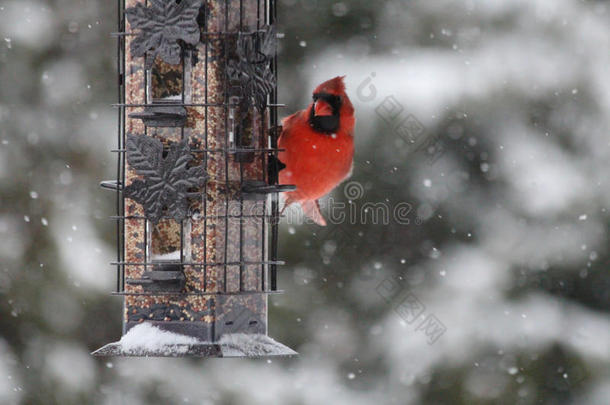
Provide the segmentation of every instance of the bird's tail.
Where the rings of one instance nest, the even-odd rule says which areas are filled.
[[[318,200],[300,200],[290,195],[292,193],[286,193],[285,198],[284,205],[281,210],[280,213],[281,216],[289,206],[294,203],[298,203],[300,204],[305,215],[307,217],[314,221],[317,224],[321,226],[326,226],[327,224],[324,218],[321,213],[319,204]]]
[[[319,204],[318,200],[304,200],[300,202],[302,208],[305,215],[316,223],[321,226],[326,226],[327,224],[324,218],[321,213]]]
[[[292,204],[296,201],[289,195],[292,193],[287,193],[285,194],[284,195],[285,199],[284,200],[284,204],[280,212],[280,215],[283,215],[284,211]]]

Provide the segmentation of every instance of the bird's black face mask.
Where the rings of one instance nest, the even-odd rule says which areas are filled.
[[[332,115],[315,116],[314,107],[311,108],[309,120],[310,124],[315,131],[328,134],[336,132],[339,128],[340,118],[339,113],[342,103],[342,98],[339,96],[327,93],[315,93],[313,96],[314,103],[320,99],[324,101],[330,105],[332,109]]]

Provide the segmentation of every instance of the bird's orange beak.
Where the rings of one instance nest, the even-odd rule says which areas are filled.
[[[326,101],[319,99],[314,104],[314,115],[317,116],[332,116],[333,112],[332,108]]]

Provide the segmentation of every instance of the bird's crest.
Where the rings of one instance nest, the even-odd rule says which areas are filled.
[[[345,93],[345,87],[344,80],[345,76],[337,76],[320,84],[315,90],[314,93],[326,93],[338,95]]]

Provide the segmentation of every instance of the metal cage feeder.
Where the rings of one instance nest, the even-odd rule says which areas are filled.
[[[297,353],[267,336],[268,295],[278,293],[276,278],[278,266],[282,264],[277,257],[279,211],[278,193],[295,187],[278,185],[277,139],[278,135],[275,2],[270,0],[118,0],[118,70],[119,74],[118,123],[117,180],[102,182],[101,186],[116,192],[117,252],[117,286],[115,294],[123,297],[123,336],[120,341],[108,344],[92,353],[99,356],[166,356],[245,357],[290,356]]]

